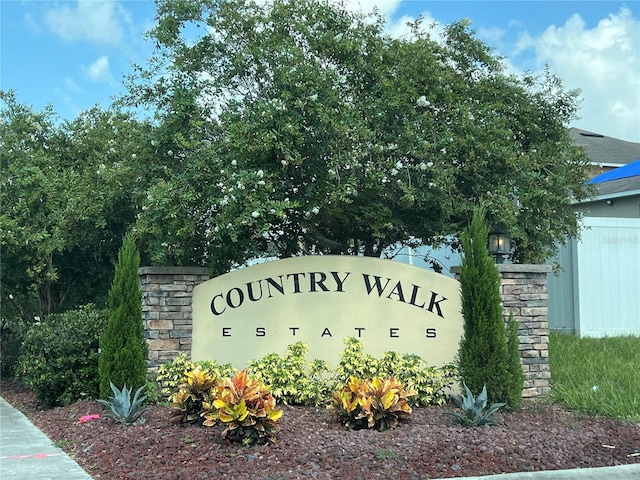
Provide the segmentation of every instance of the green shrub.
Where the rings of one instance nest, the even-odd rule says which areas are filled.
[[[139,285],[138,272],[140,261],[140,255],[136,246],[134,236],[130,233],[125,236],[118,255],[114,278],[109,294],[110,315],[108,323],[100,339],[99,375],[100,383],[100,396],[105,399],[111,391],[110,384],[112,383],[119,387],[129,386],[136,389],[146,384],[147,378],[147,370],[146,363],[148,347],[144,337],[144,327],[142,317],[142,292]]]
[[[60,314],[51,314],[43,324],[33,325],[26,334],[19,363],[19,375],[36,393],[38,398],[48,406],[65,405],[81,399],[95,399],[99,393],[98,356],[99,338],[106,325],[110,313],[106,310],[98,310],[91,304],[78,309]]]
[[[165,363],[159,366],[156,375],[156,379],[160,392],[161,397],[166,400],[171,400],[171,396],[179,390],[181,384],[185,383],[185,378],[188,373],[198,368],[204,372],[209,372],[213,374],[215,378],[219,378],[231,376],[234,371],[233,366],[229,364],[220,365],[215,360],[206,360],[194,361],[188,360],[185,353],[180,353],[174,360]]]
[[[158,405],[164,403],[165,399],[163,399],[160,393],[160,389],[158,384],[155,380],[153,375],[149,375],[146,385],[145,392],[146,399],[145,403],[148,405]]]
[[[412,411],[407,399],[415,394],[404,389],[403,385],[394,378],[384,379],[375,376],[372,380],[363,380],[352,377],[346,386],[333,393],[333,402],[331,406],[338,420],[348,427],[355,429],[369,428],[383,431],[397,425],[399,421],[407,418]]]
[[[11,267],[7,261],[2,266],[2,258],[0,253],[0,264],[3,268],[0,273],[0,312],[0,374],[4,379],[19,377],[19,363],[23,342],[27,332],[31,326],[40,321],[41,309],[40,301],[37,290],[31,289],[24,289],[3,275],[16,268],[15,266]],[[83,303],[77,303],[68,309],[76,308]],[[63,313],[63,309],[55,313]]]
[[[456,381],[456,367],[450,364],[440,368],[428,365],[421,357],[415,354],[399,354],[395,352],[385,352],[379,362],[377,375],[385,378],[392,377],[396,378],[415,394],[408,399],[411,406],[441,405],[446,403],[452,388]]]
[[[309,346],[301,341],[288,346],[285,355],[279,355],[275,353],[269,354],[261,359],[248,362],[248,373],[253,378],[268,385],[277,402],[293,405],[318,405],[326,402],[330,396],[331,388],[329,382],[330,368],[325,361],[316,359],[307,364],[306,354]]]
[[[266,386],[259,381],[248,378],[246,369],[236,374],[233,378],[223,378],[211,392],[211,402],[204,403],[204,426],[212,426],[220,423],[226,426],[222,433],[223,438],[232,443],[240,443],[244,445],[250,445],[257,443],[275,442],[275,438],[277,431],[277,421],[282,415],[282,410],[275,409],[276,403],[275,399]]]
[[[371,379],[379,374],[379,361],[374,357],[368,354],[364,354],[364,347],[361,341],[353,337],[349,337],[344,340],[345,347],[341,354],[340,360],[335,370],[336,380],[340,385],[347,385],[351,377],[362,379]]]
[[[304,388],[304,395],[307,400],[305,404],[310,404],[315,406],[327,404],[331,397],[331,393],[335,388],[336,382],[329,364],[325,360],[317,359],[313,359],[309,364],[307,368],[308,376]]]
[[[342,388],[349,383],[351,377],[364,380],[376,377],[388,378],[395,377],[416,395],[409,398],[410,406],[439,405],[446,403],[452,387],[457,381],[456,369],[452,364],[440,368],[430,366],[417,355],[387,352],[379,359],[364,353],[364,347],[361,341],[353,337],[349,337],[344,340],[345,347],[341,354],[340,361],[335,370],[330,369],[326,361],[315,359],[307,363],[307,345],[301,342],[288,346],[285,355],[269,354],[259,360],[253,360],[248,363],[248,371],[250,376],[268,385],[277,401],[285,404],[302,405],[326,405],[332,401],[332,392]]]
[[[14,378],[18,373],[18,364],[22,349],[22,344],[25,338],[26,333],[28,329],[27,325],[20,319],[13,320],[5,319],[0,319],[0,375],[4,378]]]
[[[188,360],[185,353],[180,353],[174,360],[165,363],[159,366],[156,375],[156,381],[158,384],[160,391],[160,395],[167,400],[173,394],[178,391],[180,385],[187,372],[194,370],[196,367],[195,362]]]
[[[401,354],[390,351],[384,353],[380,359],[364,353],[364,347],[361,341],[353,337],[348,337],[345,341],[345,348],[341,354],[341,358],[336,370],[334,389],[347,384],[351,377],[362,379],[371,379],[375,377],[389,378],[394,377],[404,384],[407,389],[415,393],[409,400],[411,406],[441,405],[445,403],[450,395],[451,389],[457,380],[457,368],[453,365],[448,365],[441,367],[430,366],[419,356],[415,354]]]
[[[464,331],[459,350],[459,362],[460,376],[473,391],[479,391],[486,383],[490,402],[512,402],[516,383],[512,377],[516,368],[521,368],[520,359],[509,354],[507,343],[507,333],[504,320],[500,292],[501,278],[494,261],[488,253],[487,244],[488,228],[485,222],[485,210],[478,206],[474,211],[471,223],[462,234],[463,255],[460,274],[462,309],[464,320]]]
[[[249,377],[266,385],[277,402],[292,405],[326,405],[332,402],[332,393],[348,384],[352,377],[363,380],[370,380],[376,377],[397,379],[415,394],[407,398],[411,406],[440,405],[446,403],[457,377],[456,368],[452,365],[437,367],[430,366],[417,355],[387,352],[379,359],[364,353],[363,342],[350,336],[345,341],[345,346],[339,363],[335,370],[331,369],[326,361],[318,359],[307,361],[308,345],[302,342],[289,345],[283,355],[271,353],[258,360],[249,361],[247,369]],[[162,395],[175,403],[174,407],[193,421],[198,410],[189,406],[191,401],[196,401],[189,387],[177,397],[182,384],[188,383],[184,376],[198,367],[203,371],[212,371],[215,378],[229,377],[233,370],[231,365],[219,365],[214,361],[188,361],[185,354],[180,354],[176,359],[160,366],[156,378]],[[195,396],[203,402],[200,393],[196,392]]]

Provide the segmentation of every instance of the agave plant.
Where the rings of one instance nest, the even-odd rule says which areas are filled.
[[[465,426],[495,425],[496,423],[491,416],[506,404],[504,403],[493,403],[486,411],[487,399],[487,395],[486,384],[476,399],[464,381],[463,383],[466,392],[466,396],[461,396],[454,394],[451,397],[461,410],[461,413],[450,411],[445,412],[445,414],[451,416],[459,423]]]
[[[111,381],[110,386],[114,394],[110,400],[97,399],[98,402],[110,410],[106,415],[118,423],[129,425],[136,423],[142,424],[145,420],[142,415],[149,407],[141,407],[147,396],[140,396],[146,385],[141,386],[135,393],[133,399],[131,399],[131,389],[125,385],[120,391]]]

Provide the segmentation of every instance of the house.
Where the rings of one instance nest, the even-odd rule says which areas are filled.
[[[571,127],[569,133],[575,144],[584,148],[591,161],[590,180],[597,186],[597,194],[593,198],[574,204],[573,208],[583,214],[583,229],[579,239],[569,239],[550,263],[557,261],[560,268],[557,275],[548,275],[548,320],[550,330],[596,337],[631,334],[640,336],[640,143],[634,143]],[[444,274],[453,276],[451,268],[461,264],[461,254],[445,248],[437,249],[423,246],[415,249],[406,247],[399,250],[394,260],[429,269],[424,257],[430,258],[440,265]]]
[[[589,172],[591,177],[601,174],[626,165],[640,158],[640,143],[629,142],[610,137],[600,134],[575,128],[570,128],[569,133],[570,137],[575,145],[583,148],[590,159],[593,169]]]
[[[591,199],[573,204],[575,209],[583,214],[583,229],[579,239],[569,239],[566,245],[562,247],[556,259],[561,269],[558,275],[550,276],[548,286],[549,326],[552,331],[560,331],[592,337],[624,335],[640,335],[640,143],[628,142],[572,128],[570,133],[576,144],[584,147],[594,166],[594,173],[599,173],[589,180],[597,187],[597,194]]]
[[[640,143],[628,142],[589,131],[576,128],[569,128],[569,135],[575,145],[583,148],[591,161],[590,177],[618,169],[627,165],[640,158]],[[622,215],[633,218],[639,216],[637,199],[630,195],[634,189],[633,183],[628,180],[621,180],[617,182],[609,182],[598,187],[602,190],[593,201],[585,202],[575,208],[584,210],[587,205],[589,213],[585,216],[607,216],[613,213],[616,217]],[[429,269],[431,265],[424,260],[430,260],[439,265],[445,275],[453,276],[450,269],[461,264],[461,254],[446,248],[435,249],[428,246],[416,248],[404,247],[391,253],[395,260]],[[609,208],[614,196],[616,205],[613,210]],[[626,214],[621,211],[624,209],[630,209]],[[613,195],[612,199],[604,196]],[[601,207],[606,204],[606,208]]]

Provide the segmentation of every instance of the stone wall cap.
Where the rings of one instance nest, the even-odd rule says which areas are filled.
[[[552,271],[552,266],[545,264],[495,264],[499,272],[503,272],[514,273],[518,272],[521,273],[548,273]],[[454,266],[450,269],[452,273],[456,274],[460,273],[461,266]]]
[[[514,272],[537,273],[548,273],[552,271],[552,266],[545,264],[497,264],[498,272]]]
[[[139,275],[210,275],[210,270],[205,267],[183,267],[179,266],[175,267],[161,267],[147,266],[145,267],[141,267],[137,270]]]

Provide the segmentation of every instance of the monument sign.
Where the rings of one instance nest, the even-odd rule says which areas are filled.
[[[325,359],[334,367],[344,346],[344,338],[355,337],[362,341],[366,353],[378,356],[387,351],[418,354],[431,365],[440,366],[454,360],[463,331],[459,282],[454,279],[420,268],[396,262],[369,257],[318,255],[273,261],[237,270],[212,279],[196,286],[193,292],[193,321],[192,360],[214,359],[242,369],[250,359],[258,359],[270,353],[283,354],[288,345],[301,341],[309,345],[308,359]]]

